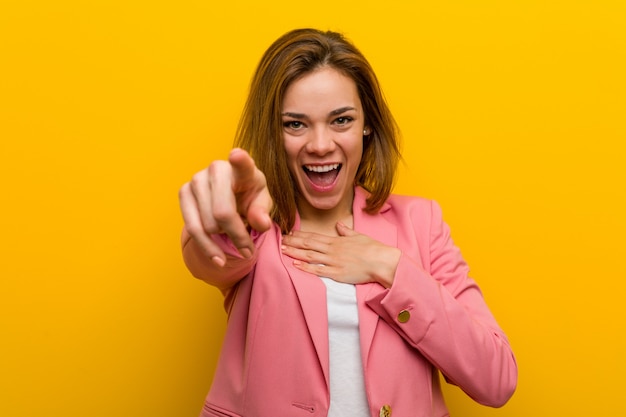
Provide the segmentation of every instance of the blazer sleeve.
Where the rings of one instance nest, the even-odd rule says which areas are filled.
[[[256,263],[260,247],[263,243],[268,232],[259,233],[252,229],[251,236],[256,249],[251,258],[247,259],[242,257],[228,237],[223,234],[215,234],[211,236],[213,240],[224,252],[226,256],[226,262],[224,266],[220,267],[216,265],[208,258],[204,252],[190,236],[184,228],[183,230],[181,240],[183,259],[188,269],[192,275],[225,292],[236,284],[251,271]]]
[[[451,238],[449,227],[443,221],[440,207],[435,202],[431,202],[430,219],[421,216],[412,220],[415,233],[429,233],[428,238],[422,240],[430,242],[429,248],[420,255],[408,253],[403,250],[392,287],[367,300],[368,305],[406,341],[417,350],[442,372],[448,381],[457,385],[476,401],[484,405],[495,407],[503,406],[513,394],[517,383],[517,366],[509,342],[488,308],[477,284],[468,275],[469,269]]]

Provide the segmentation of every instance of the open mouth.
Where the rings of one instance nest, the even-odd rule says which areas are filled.
[[[305,173],[311,182],[315,185],[319,187],[328,187],[334,183],[341,169],[342,165],[340,164],[330,164],[326,165],[304,165],[303,169]]]

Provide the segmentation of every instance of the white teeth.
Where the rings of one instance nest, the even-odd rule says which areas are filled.
[[[319,172],[321,173],[326,172],[337,169],[339,166],[339,164],[332,164],[330,165],[321,165],[323,166],[317,165],[305,165],[305,168],[310,171]]]

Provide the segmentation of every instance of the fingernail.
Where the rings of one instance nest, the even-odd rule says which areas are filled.
[[[219,266],[222,267],[225,265],[225,261],[221,258],[219,256],[215,256],[211,258],[214,263]]]
[[[252,256],[252,252],[250,249],[246,248],[239,248],[239,251],[242,256],[247,259],[251,258]]]

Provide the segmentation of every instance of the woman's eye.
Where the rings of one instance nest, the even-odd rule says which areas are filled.
[[[340,117],[336,119],[335,120],[335,124],[342,125],[344,125],[349,123],[353,120],[351,117],[347,117],[343,116],[345,117]]]
[[[300,129],[304,127],[304,125],[302,122],[298,121],[287,121],[283,123],[284,127],[291,129],[296,130]]]

